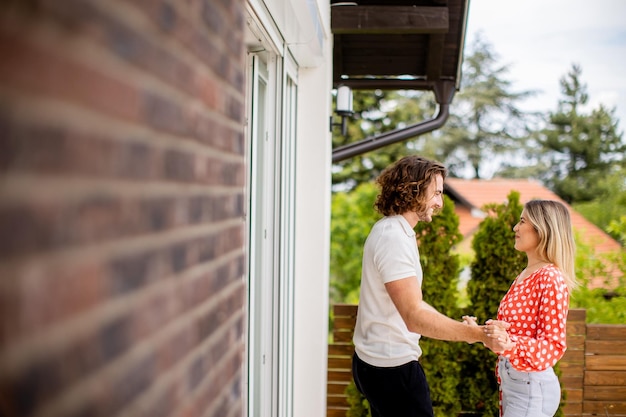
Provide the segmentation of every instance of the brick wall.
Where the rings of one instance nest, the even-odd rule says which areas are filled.
[[[244,132],[244,0],[0,0],[0,416],[147,416],[243,416],[242,396],[245,313],[244,186],[246,173]]]

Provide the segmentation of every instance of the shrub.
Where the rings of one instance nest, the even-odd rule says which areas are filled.
[[[431,223],[421,222],[416,226],[416,230],[424,279],[422,285],[423,300],[443,314],[460,319],[461,315],[458,306],[458,281],[460,265],[459,255],[452,253],[453,248],[463,238],[459,231],[459,220],[454,211],[454,205],[448,196],[444,196],[444,206],[440,214],[434,217]],[[423,354],[420,360],[430,387],[434,411],[436,416],[456,417],[461,410],[458,394],[460,381],[460,367],[458,360],[461,351],[468,348],[467,344],[442,341],[423,337],[420,342]]]
[[[471,279],[467,285],[468,296],[471,304],[466,314],[475,315],[480,323],[490,318],[495,318],[500,301],[508,289],[512,281],[525,266],[526,258],[524,253],[516,251],[514,247],[514,233],[512,229],[519,219],[523,208],[519,201],[519,193],[513,191],[508,197],[508,204],[490,204],[483,208],[489,215],[481,222],[472,242],[474,259],[471,265]],[[466,351],[461,359],[461,378],[472,383],[462,384],[463,389],[461,393],[463,410],[478,412],[485,416],[499,416],[498,385],[495,376],[496,355],[480,344],[474,344]]]
[[[626,252],[623,248],[620,252],[597,254],[592,246],[577,241],[576,273],[580,286],[572,294],[570,308],[586,308],[587,323],[618,324],[626,324],[626,283],[624,277],[626,273]],[[600,288],[590,288],[590,277],[600,278],[606,284]]]
[[[369,408],[369,403],[365,398],[358,390],[355,384],[352,380],[346,388],[345,392],[348,403],[350,407],[346,413],[346,417],[371,417],[371,412]]]

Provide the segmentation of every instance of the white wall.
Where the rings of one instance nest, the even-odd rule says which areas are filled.
[[[321,71],[305,71],[301,74],[299,105],[307,109],[307,114],[299,118],[296,169],[296,215],[295,290],[294,394],[294,416],[324,416],[326,404],[326,377],[327,361],[329,286],[330,193],[331,151],[330,136],[327,129],[329,117],[328,113],[330,92],[329,76]],[[328,90],[327,97],[316,97],[323,88]]]
[[[298,91],[295,154],[295,207],[293,311],[293,401],[282,401],[281,404],[292,404],[292,414],[284,417],[326,416],[327,349],[328,335],[331,174],[332,147],[329,120],[332,107],[332,36],[330,30],[330,5],[328,0],[248,0],[250,12],[258,17],[259,25],[268,30],[268,36],[280,50],[281,37],[297,64],[297,85]],[[277,396],[290,396],[284,389]],[[281,407],[279,414],[284,415]]]
[[[295,287],[295,302],[294,383],[294,416],[326,416],[327,345],[328,339],[330,219],[331,160],[332,154],[331,137],[328,126],[331,108],[332,70],[332,46],[328,18],[329,6],[327,1],[321,14],[325,21],[327,32],[324,47],[324,63],[314,68],[301,68],[299,75],[298,122],[296,172]]]

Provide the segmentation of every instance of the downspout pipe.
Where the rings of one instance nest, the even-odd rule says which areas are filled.
[[[437,129],[444,125],[449,115],[449,106],[456,90],[453,81],[441,81],[435,83],[432,88],[439,106],[438,114],[435,118],[402,128],[364,139],[358,142],[339,147],[333,150],[332,155],[332,162],[336,163],[367,152],[395,143],[406,140]]]

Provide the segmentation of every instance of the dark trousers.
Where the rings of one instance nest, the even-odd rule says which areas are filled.
[[[396,367],[375,367],[364,362],[354,353],[352,365],[353,376],[357,388],[366,397],[371,407],[372,417],[434,417],[429,387],[423,370],[419,362],[415,361]]]

